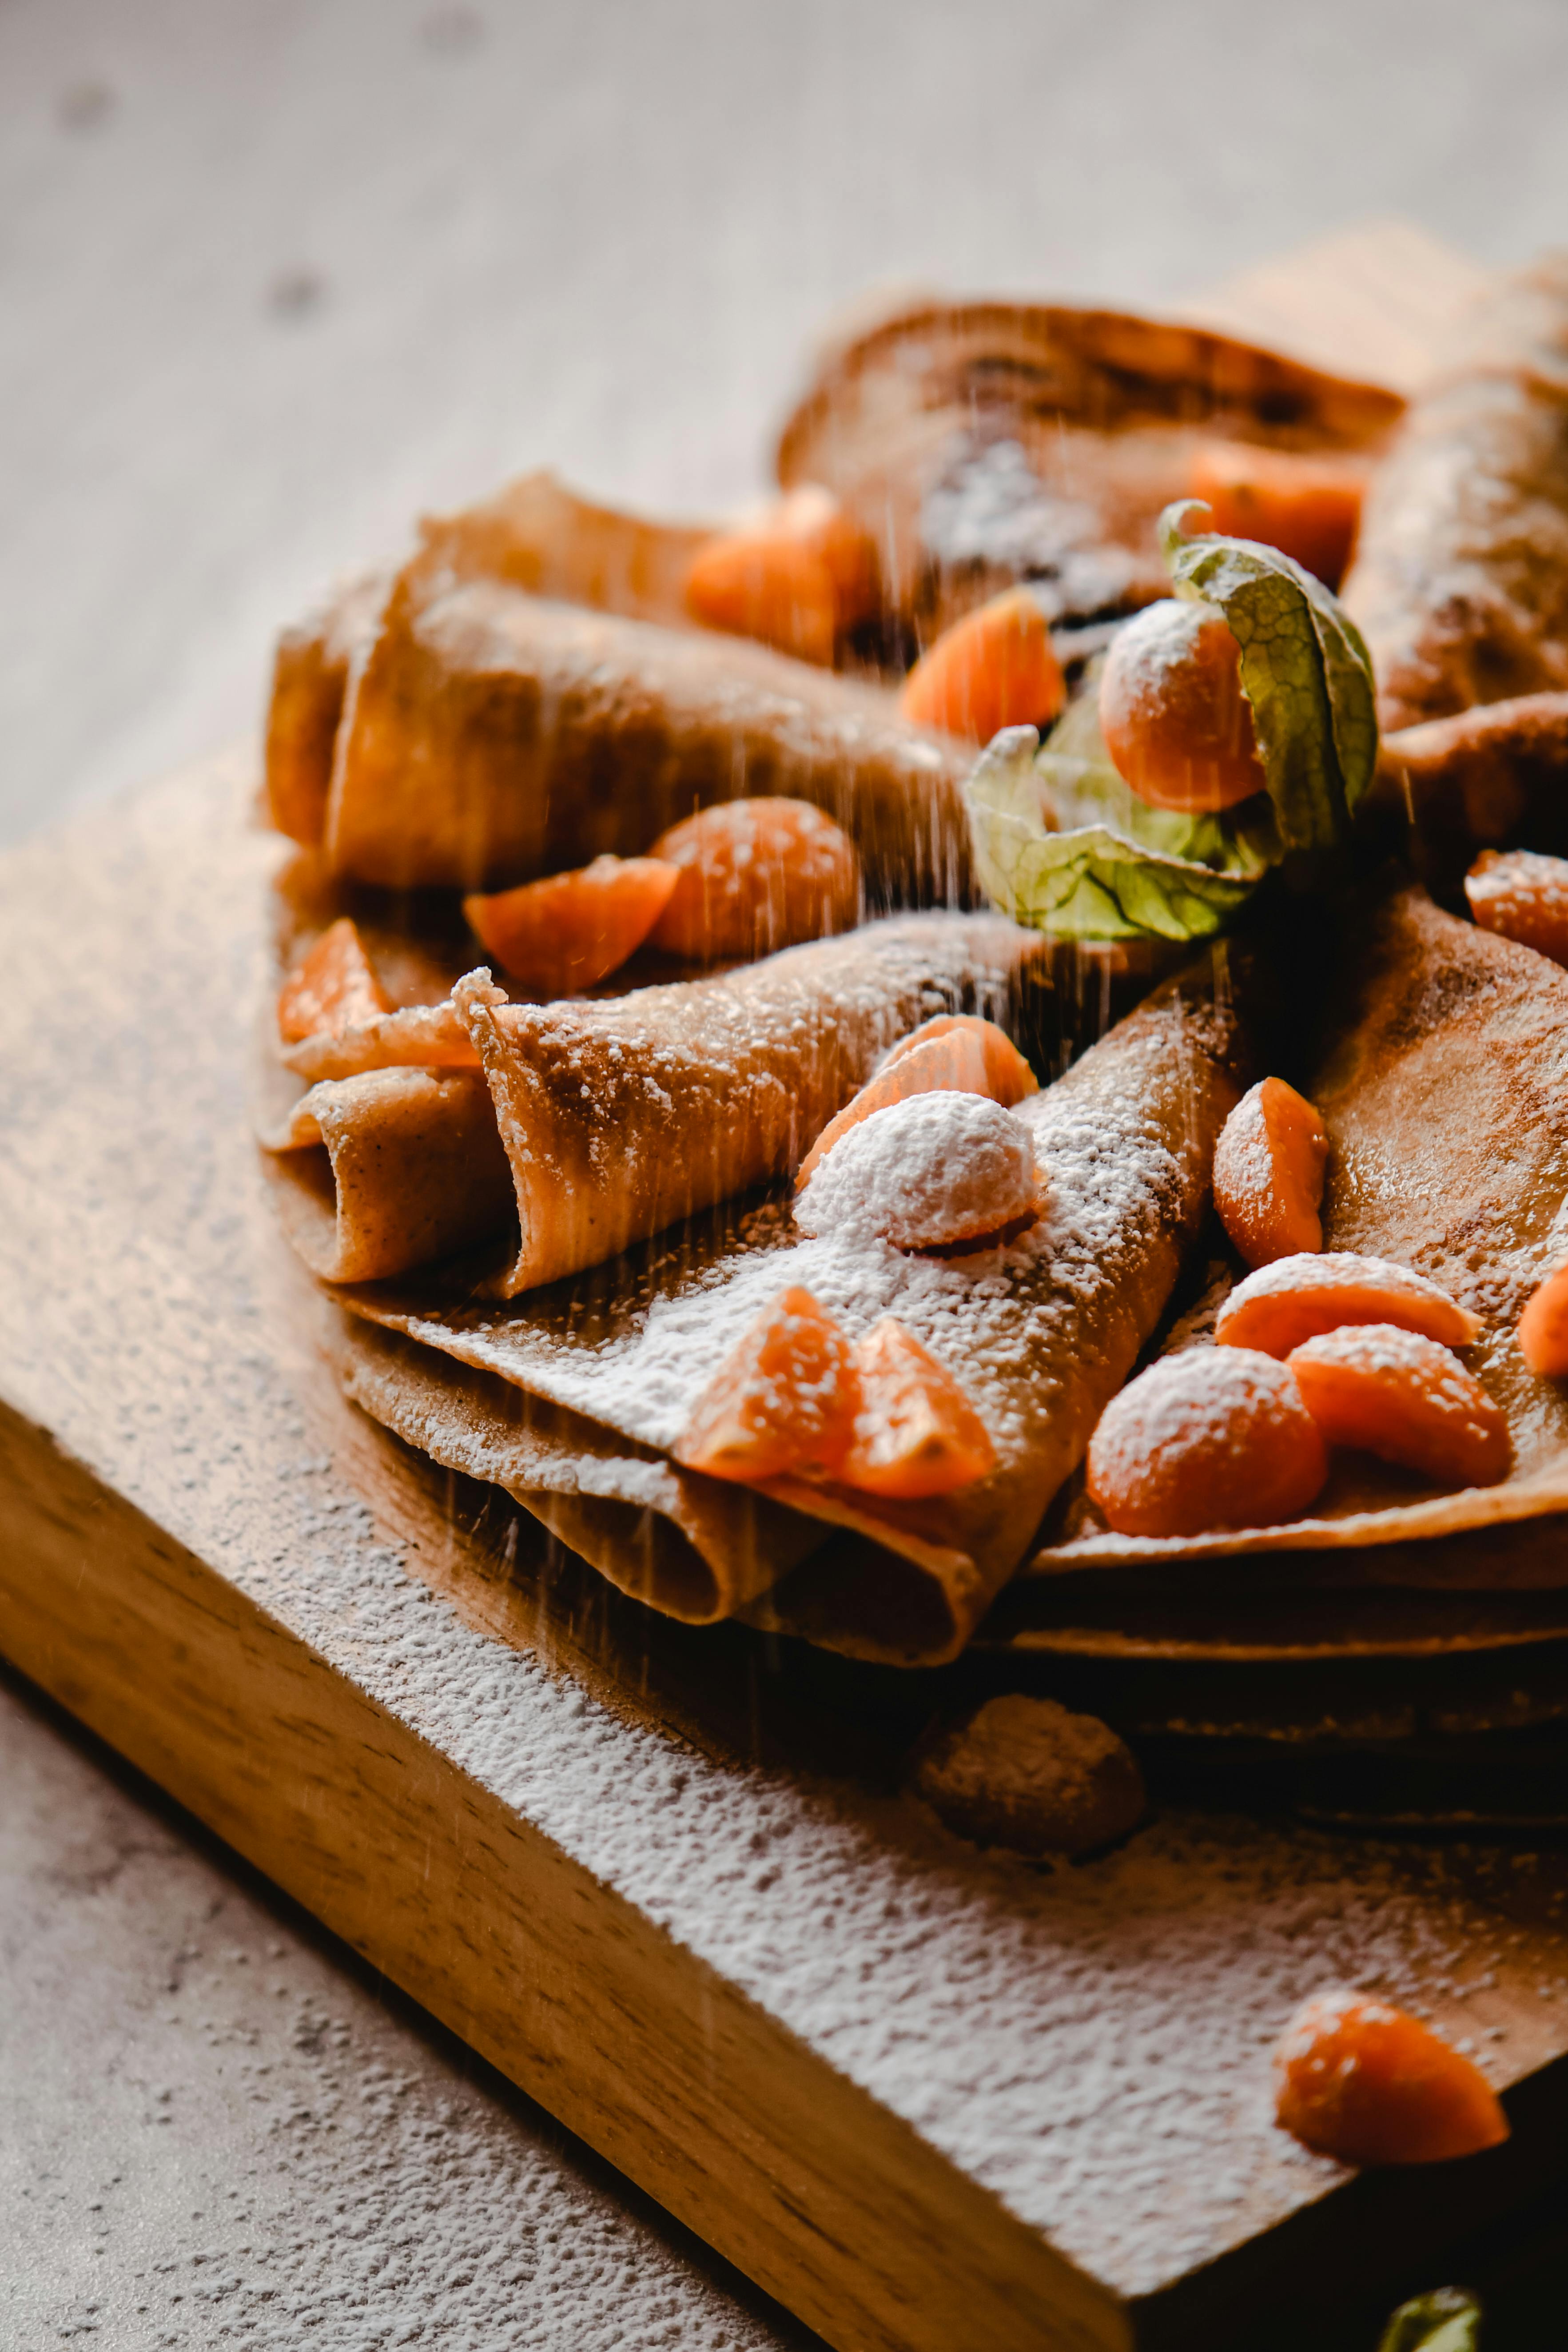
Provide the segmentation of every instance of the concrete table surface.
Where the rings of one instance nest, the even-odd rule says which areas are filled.
[[[752,492],[808,341],[838,305],[890,282],[1025,289],[1164,302],[1368,215],[1402,214],[1488,263],[1519,259],[1568,225],[1568,15],[1555,1],[1325,0],[1310,9],[1234,0],[976,0],[962,9],[902,0],[4,0],[0,51],[0,840],[209,748],[255,719],[274,628],[340,566],[398,544],[418,509],[453,504],[541,461],[597,492],[696,512]],[[350,2347],[773,2347],[805,2340],[643,2202],[23,1686],[0,1684],[0,2158],[6,2179],[0,2336],[7,2345]]]

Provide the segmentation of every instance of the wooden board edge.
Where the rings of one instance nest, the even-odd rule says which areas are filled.
[[[324,1659],[0,1398],[0,1649],[25,1673],[601,2154],[842,2352],[951,2352],[955,2343],[984,2342],[991,2352],[1128,2352],[1133,2339],[1125,2307],[753,2003],[360,1690]],[[508,1921],[506,1935],[443,1937],[428,1925],[487,1915]],[[351,1779],[325,1787],[340,1756],[356,1759]]]

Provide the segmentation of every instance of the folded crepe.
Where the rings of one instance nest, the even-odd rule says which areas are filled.
[[[866,1079],[882,1051],[931,1013],[958,1009],[1006,1013],[1051,992],[1060,971],[1107,979],[1108,958],[1075,954],[996,916],[931,914],[891,919],[706,979],[635,990],[624,995],[510,1006],[483,970],[468,974],[443,1003],[410,1006],[286,1050],[285,1065],[318,1083],[260,1127],[290,1237],[318,1276],[338,1283],[379,1279],[477,1245],[517,1221],[521,1239],[484,1287],[503,1296],[595,1264],[679,1219],[755,1184],[791,1171],[822,1127]]]
[[[381,569],[348,580],[298,624],[282,631],[277,646],[265,739],[265,797],[268,821],[279,831],[306,846],[319,843],[323,830],[337,733],[351,670],[369,650],[393,585],[394,572]]]
[[[1381,724],[1389,731],[1509,698],[1568,688],[1568,254],[1557,253],[1500,283],[1468,319],[1430,385],[1414,402],[1369,490],[1344,600],[1367,641],[1379,685]]]
[[[1022,1554],[1058,1487],[1080,1456],[1095,1421],[1156,1324],[1205,1208],[1214,1142],[1245,1076],[1243,1024],[1229,993],[1229,965],[1223,950],[1185,979],[1165,986],[1053,1085],[1018,1106],[1046,1173],[1047,1204],[1037,1225],[1007,1249],[952,1264],[906,1255],[874,1238],[802,1239],[784,1202],[728,1202],[679,1231],[574,1279],[498,1304],[437,1281],[345,1293],[352,1312],[420,1344],[423,1381],[436,1354],[506,1381],[667,1458],[709,1381],[761,1309],[790,1285],[804,1285],[852,1336],[891,1313],[952,1371],[987,1423],[998,1465],[986,1478],[945,1497],[904,1505],[799,1481],[775,1481],[764,1493],[797,1518],[842,1532],[792,1559],[759,1523],[743,1576],[764,1580],[763,1563],[787,1580],[751,1611],[848,1654],[908,1664],[942,1660],[961,1649]],[[445,1463],[466,1440],[444,1425],[439,1387],[423,1391],[420,1444]],[[403,1430],[396,1370],[355,1391],[377,1416]],[[597,1498],[659,1508],[639,1465],[618,1497],[613,1470],[595,1471]],[[629,1026],[618,1040],[627,1059],[659,1070],[658,1028],[646,1013],[640,1042]],[[532,1509],[542,1487],[523,1474],[507,1482]]]
[[[1394,812],[1408,824],[1408,850],[1421,877],[1438,898],[1458,899],[1464,876],[1480,847],[1525,846],[1557,855],[1568,854],[1568,797],[1563,790],[1563,767],[1568,766],[1568,690],[1542,692],[1471,707],[1456,714],[1411,725],[1383,738],[1369,811]]]
[[[512,1213],[512,1180],[488,1087],[479,1074],[396,1066],[314,1085],[284,1115],[263,1129],[264,1157],[286,1234],[310,1270],[325,1282],[350,1284],[385,1278],[474,1246],[504,1231]]]
[[[710,535],[710,527],[653,522],[580,499],[548,472],[537,472],[509,485],[493,499],[452,516],[421,520],[418,549],[401,572],[386,568],[351,582],[279,640],[268,720],[266,767],[269,819],[276,827],[306,845],[319,845],[324,830],[337,733],[352,670],[367,655],[398,576],[422,599],[467,579],[493,578],[539,595],[632,617],[677,625],[685,620],[684,584],[693,555]]]
[[[405,579],[388,604],[374,646],[353,676],[338,738],[323,845],[330,863],[345,877],[387,886],[497,887],[580,866],[598,854],[635,855],[698,806],[739,796],[777,793],[816,802],[845,826],[860,849],[871,906],[960,901],[969,893],[968,833],[961,791],[973,749],[903,720],[891,696],[734,636],[650,624],[547,601],[489,579],[435,591]]]
[[[500,1005],[483,983],[460,982],[456,995],[484,1066],[514,1180],[520,1238],[516,1259],[494,1287],[507,1297],[602,1262],[677,1222],[795,1169],[822,1129],[866,1080],[883,1051],[933,1013],[958,1009],[1005,1014],[1030,977],[1048,973],[1053,958],[1047,941],[997,916],[929,915],[897,918],[781,952],[717,978],[634,991],[621,997]]]
[[[684,1470],[657,1453],[493,1375],[467,1370],[435,1351],[361,1320],[344,1317],[337,1348],[344,1391],[375,1419],[447,1469],[503,1487],[618,1589],[682,1622],[709,1624],[734,1614],[825,1538],[824,1528],[761,1495]]]
[[[926,638],[968,604],[1026,576],[1053,621],[1069,628],[1170,593],[1155,530],[1163,508],[1188,493],[1195,446],[1218,436],[1289,450],[1378,451],[1403,411],[1399,396],[1194,327],[1099,310],[992,301],[922,304],[884,320],[830,352],[783,431],[776,467],[782,486],[826,485],[875,538],[886,590],[904,621]]]
[[[1568,974],[1542,956],[1441,911],[1416,887],[1388,899],[1341,957],[1343,978],[1326,1008],[1323,1048],[1305,1084],[1331,1140],[1322,1217],[1325,1249],[1381,1256],[1426,1273],[1483,1320],[1483,1335],[1466,1360],[1506,1415],[1513,1444],[1513,1469],[1500,1485],[1436,1494],[1368,1457],[1342,1455],[1310,1516],[1280,1526],[1166,1539],[1112,1534],[1080,1498],[1066,1528],[1027,1564],[1026,1577],[1158,1564],[1172,1570],[1236,1553],[1355,1555],[1362,1580],[1467,1588],[1568,1586],[1568,1540],[1556,1515],[1568,1511],[1568,1385],[1538,1377],[1523,1361],[1514,1328],[1532,1288],[1568,1252]]]

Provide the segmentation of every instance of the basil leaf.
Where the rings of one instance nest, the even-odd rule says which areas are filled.
[[[1161,517],[1161,540],[1176,597],[1215,606],[1222,613],[1241,649],[1241,685],[1248,701],[1282,845],[1287,851],[1331,849],[1347,836],[1351,817],[1372,781],[1378,742],[1371,660],[1357,630],[1331,592],[1290,558],[1264,544],[1208,534],[1184,537],[1181,522],[1201,501],[1172,504]]]
[[[1042,749],[1032,726],[1003,730],[984,752],[964,788],[979,880],[997,905],[1022,923],[1061,936],[1100,940],[1152,936],[1184,941],[1211,935],[1239,909],[1280,851],[1265,796],[1223,814],[1187,815],[1152,808],[1133,794],[1112,765],[1099,730],[1097,679],[1092,674]]]
[[[1403,2304],[1393,2315],[1379,2343],[1378,2352],[1479,2352],[1481,2305],[1465,2290],[1447,2286]]]

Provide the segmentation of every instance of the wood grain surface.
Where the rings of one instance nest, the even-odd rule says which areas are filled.
[[[868,1677],[719,1628],[704,1634],[652,1622],[549,1545],[507,1505],[440,1475],[341,1402],[330,1365],[331,1323],[272,1228],[245,1120],[243,1077],[277,845],[249,828],[253,757],[241,751],[7,858],[0,877],[0,1648],[417,1998],[837,2346],[908,2352],[984,2347],[1238,2344],[1308,2334],[1368,2288],[1396,2288],[1461,2229],[1518,2202],[1563,2146],[1563,1873],[1535,1856],[1355,1845],[1268,1823],[1165,1812],[1116,1855],[1054,1874],[959,1845],[900,1791],[900,1760],[942,1693],[918,1677]],[[1268,2121],[1267,2050],[1289,2008],[1329,1978],[1387,1991],[1476,2042],[1517,2123],[1510,2147],[1436,2175],[1351,2179],[1285,2141]]]

